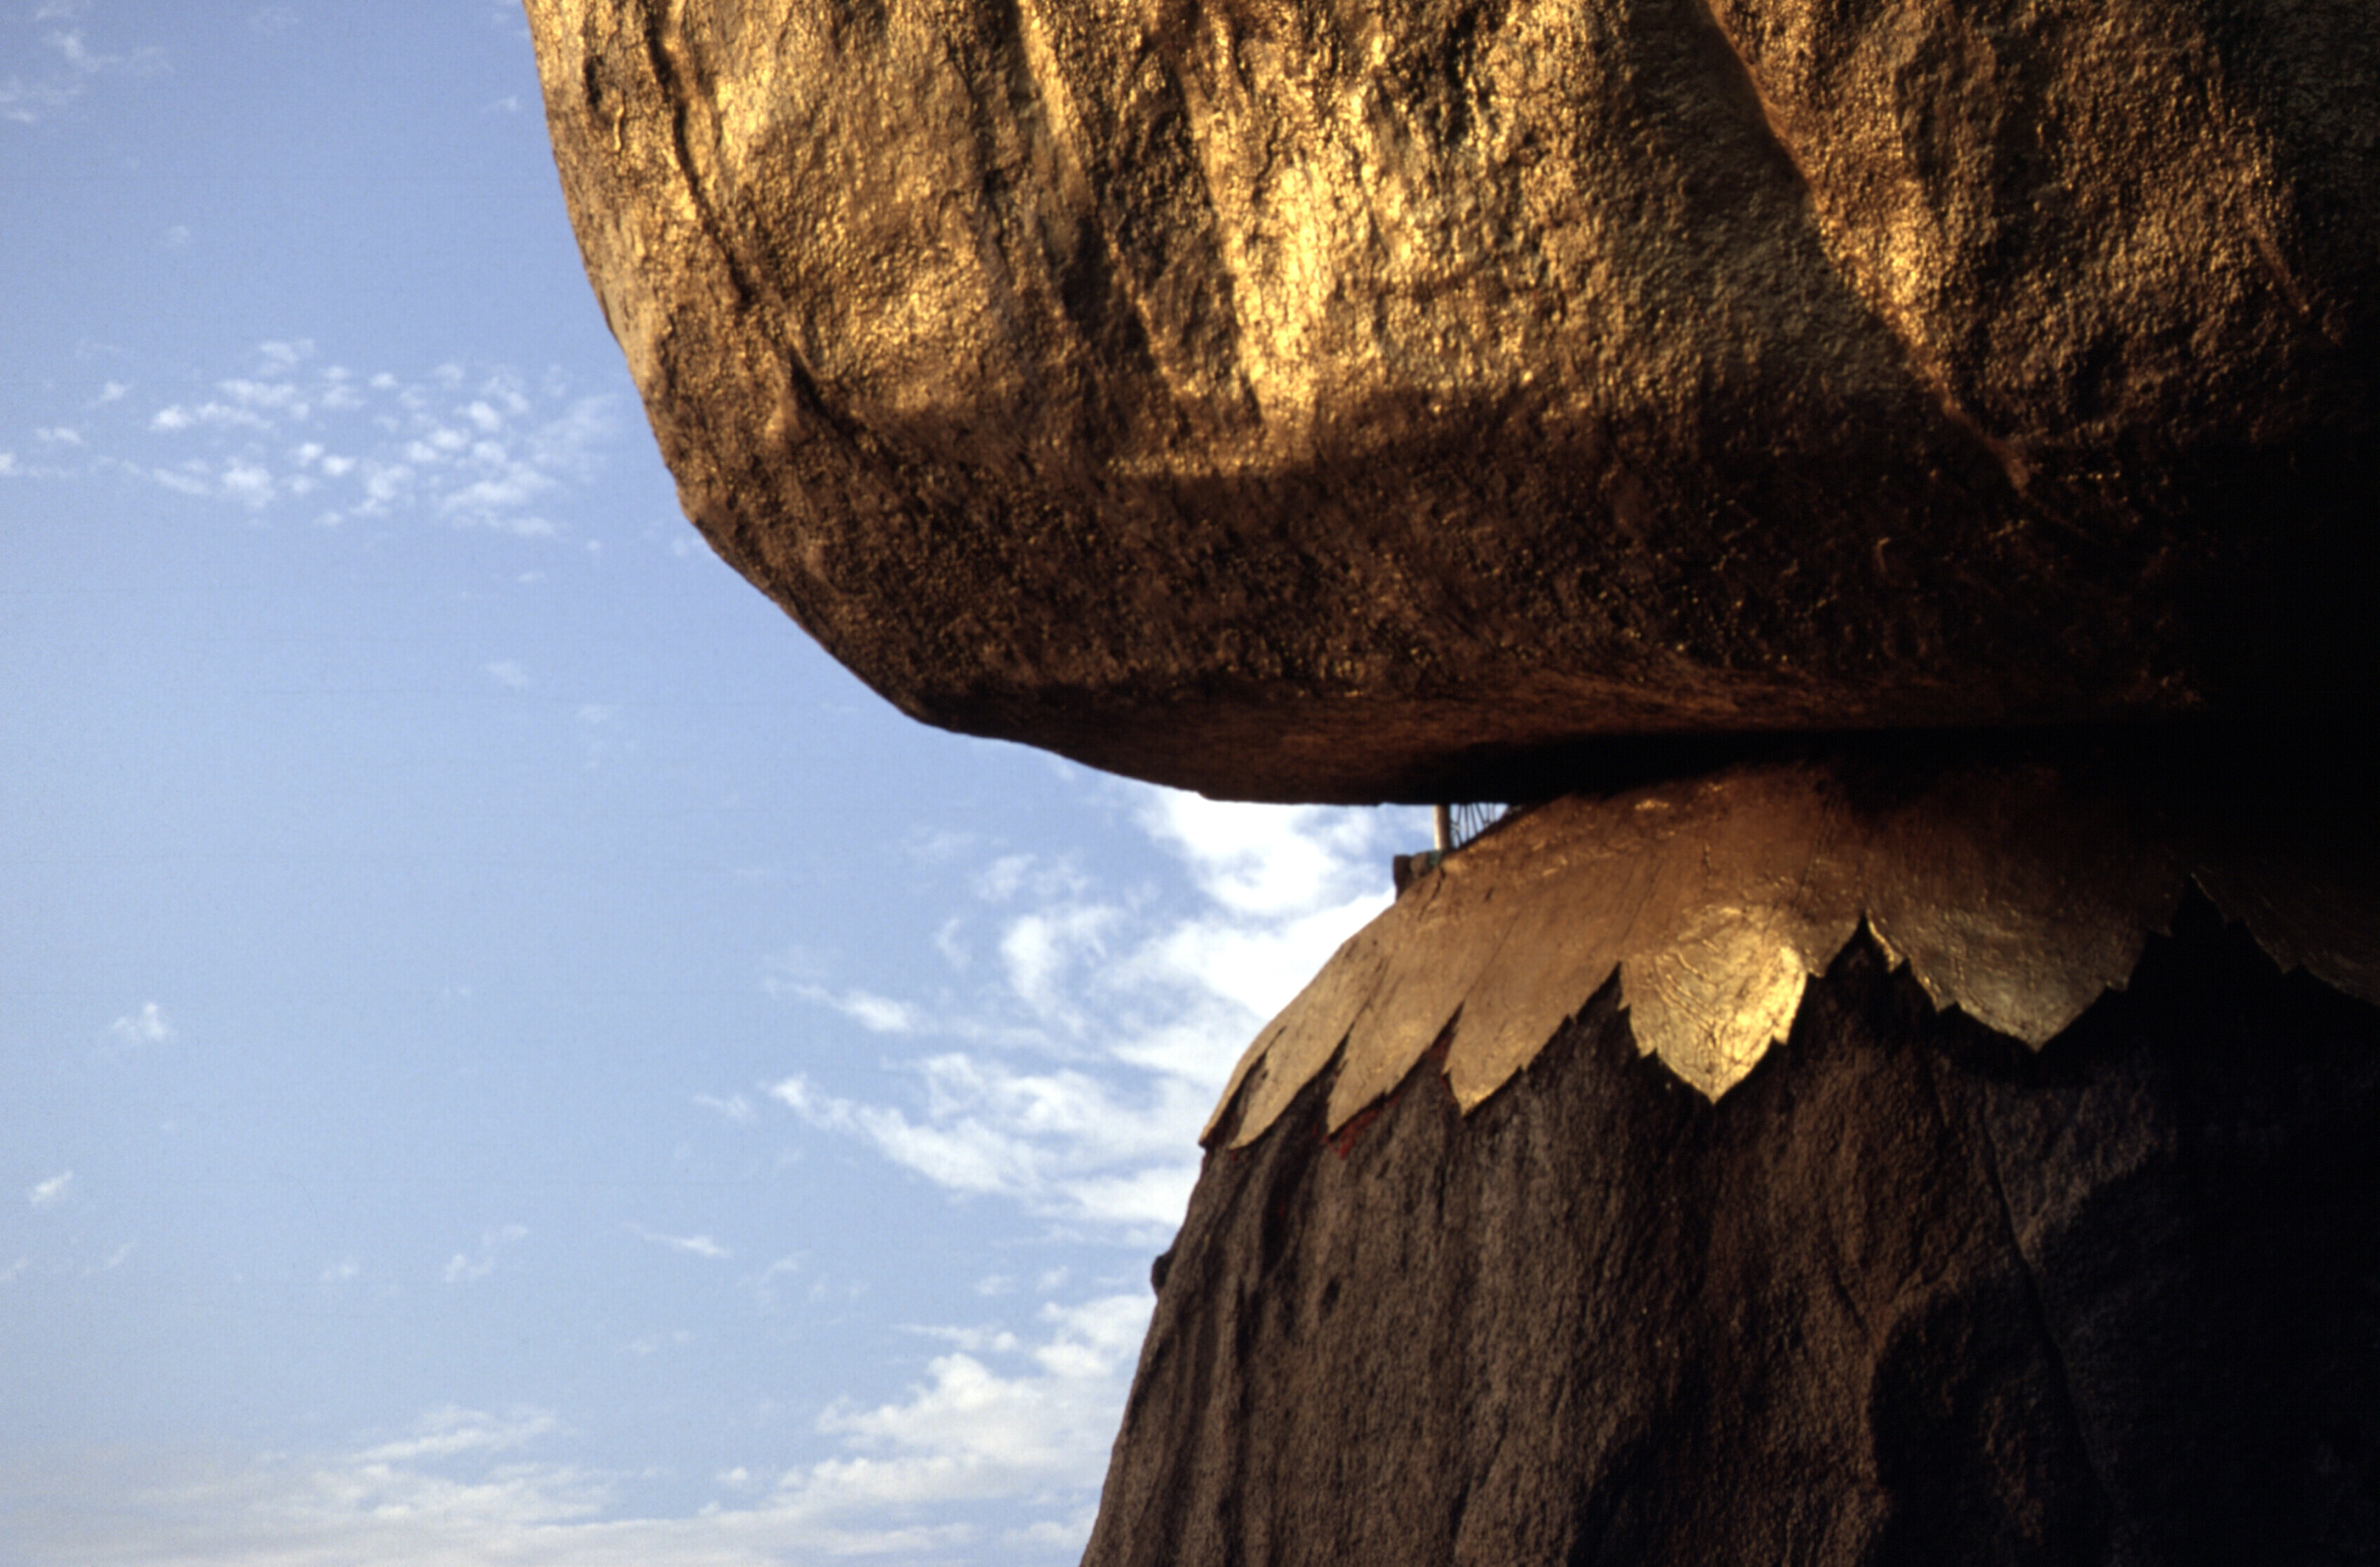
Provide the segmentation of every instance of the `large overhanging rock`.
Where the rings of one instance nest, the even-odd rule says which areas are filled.
[[[1536,796],[1598,737],[1733,731],[2089,721],[2332,708],[2372,690],[2380,300],[2380,38],[2367,0],[2091,0],[2091,4],[1823,6],[1813,0],[528,0],[560,171],[590,272],[692,516],[716,547],[873,686],[917,717],[1225,796],[1344,800]]]

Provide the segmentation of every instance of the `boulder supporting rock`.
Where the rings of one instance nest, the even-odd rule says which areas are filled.
[[[1085,1567],[1479,1567],[1763,1563],[2313,1563],[2380,1557],[2380,1011],[2273,963],[2195,894],[2131,977],[2038,1053],[1934,1003],[1863,934],[1810,984],[1789,1039],[1715,1104],[1639,1053],[1609,984],[1515,1081],[1466,1115],[1427,1061],[1390,1100],[1326,1136],[1327,1074],[1253,1145],[1212,1151],[1172,1252]]]

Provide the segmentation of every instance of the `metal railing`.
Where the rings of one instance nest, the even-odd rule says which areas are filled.
[[[1401,894],[1419,876],[1435,869],[1450,856],[1460,851],[1501,820],[1512,808],[1501,804],[1475,803],[1440,804],[1433,808],[1434,848],[1424,853],[1393,856],[1392,872],[1396,891]]]

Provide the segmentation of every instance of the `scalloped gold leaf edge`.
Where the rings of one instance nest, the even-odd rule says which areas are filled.
[[[1603,798],[1568,797],[1533,809],[1463,851],[1349,941],[1244,1053],[1201,1138],[1210,1141],[1237,1100],[1232,1147],[1253,1142],[1335,1058],[1341,1063],[1325,1115],[1330,1133],[1396,1087],[1442,1036],[1450,1039],[1443,1071],[1464,1114],[1509,1083],[1616,972],[1637,1045],[1715,1101],[1788,1037],[1809,978],[1822,974],[1863,924],[1934,1001],[2038,1049],[2131,974],[2151,932],[2166,929],[2190,880],[2286,969],[2301,967],[2345,992],[2380,1005],[2380,900],[2372,881],[2301,855],[2238,850],[2228,837],[2139,790],[2078,791],[2046,765],[1952,771],[1882,803],[1856,796],[1828,767],[1798,763],[1742,769]]]

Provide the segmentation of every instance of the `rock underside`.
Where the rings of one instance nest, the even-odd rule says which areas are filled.
[[[2246,935],[2194,899],[2131,978],[2038,1053],[1934,1004],[1863,935],[1810,987],[1789,1040],[1716,1106],[1638,1053],[1609,985],[1512,1086],[1466,1116],[1427,1065],[1375,1112],[1325,1134],[1326,1077],[1252,1147],[1211,1152],[1162,1282],[1085,1566],[1824,1563],[2344,1563],[2380,1557],[2380,1010],[2277,969]]]
[[[1617,736],[2338,711],[2373,692],[2380,289],[2380,38],[2366,0],[2138,0],[1830,6],[1802,0],[528,0],[558,163],[588,265],[691,516],[718,550],[874,686],[917,717],[1223,796],[1318,800],[1543,797]]]

